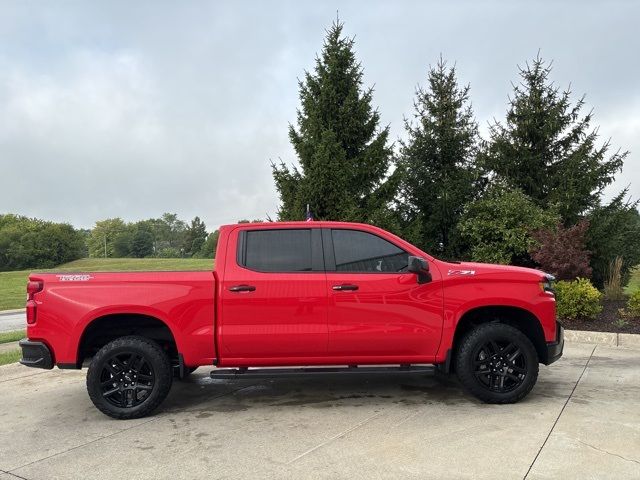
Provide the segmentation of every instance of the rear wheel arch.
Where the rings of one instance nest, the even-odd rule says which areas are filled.
[[[482,324],[491,322],[502,323],[509,325],[521,331],[531,341],[535,348],[540,362],[545,363],[547,354],[547,348],[543,330],[539,319],[531,312],[523,308],[519,307],[499,305],[493,305],[474,308],[464,313],[457,323],[451,349],[451,366],[455,366],[455,357],[462,340],[469,331]]]
[[[77,368],[81,367],[84,359],[91,357],[105,345],[119,337],[134,335],[147,338],[156,342],[163,348],[171,359],[177,359],[179,350],[175,335],[165,321],[153,316],[134,313],[119,313],[103,315],[95,318],[86,325],[80,337],[77,352]]]

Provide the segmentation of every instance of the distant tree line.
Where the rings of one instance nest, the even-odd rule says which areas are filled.
[[[57,223],[9,214],[0,214],[0,271],[18,270],[35,267],[48,268],[86,256],[86,232],[74,229],[71,225],[63,223]]]
[[[636,202],[629,200],[626,188],[607,203],[602,198],[603,189],[612,183],[629,152],[611,150],[609,141],[599,141],[598,128],[592,126],[593,112],[584,112],[584,97],[572,102],[570,91],[558,88],[551,80],[551,65],[538,56],[519,70],[520,82],[512,88],[505,119],[490,123],[488,138],[481,138],[471,105],[469,85],[459,85],[455,68],[441,58],[428,70],[426,84],[417,88],[412,116],[405,120],[406,137],[394,148],[389,141],[389,126],[380,127],[380,113],[373,105],[373,88],[364,88],[362,67],[354,52],[354,39],[343,36],[341,23],[335,22],[329,30],[313,70],[305,73],[299,83],[300,105],[296,125],[290,125],[289,134],[299,165],[272,164],[274,180],[281,199],[280,220],[303,220],[307,203],[317,219],[368,222],[390,229],[434,255],[446,259],[463,259],[540,267],[566,280],[585,275],[602,287],[609,265],[617,256],[623,258],[623,274],[626,278],[630,267],[640,263],[640,216]]]
[[[178,218],[177,214],[165,213],[160,218],[128,223],[119,218],[114,218],[98,221],[91,230],[76,229],[67,223],[57,223],[10,214],[0,215],[0,271],[18,270],[32,268],[50,268],[85,256],[112,258],[119,257],[214,258],[219,233],[218,229],[208,234],[205,223],[197,216],[188,224]]]
[[[204,222],[198,217],[194,217],[189,224],[179,219],[175,213],[165,213],[159,218],[153,218],[130,223],[126,223],[120,218],[111,218],[96,222],[88,237],[87,244],[89,257],[132,257],[136,258],[153,257],[175,258],[180,257],[213,258],[218,235],[217,230],[208,235]]]

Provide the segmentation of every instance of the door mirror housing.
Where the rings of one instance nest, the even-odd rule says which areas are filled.
[[[429,271],[429,266],[428,262],[425,258],[416,256],[408,256],[408,271],[417,274],[417,280],[419,284],[430,282],[433,279]]]

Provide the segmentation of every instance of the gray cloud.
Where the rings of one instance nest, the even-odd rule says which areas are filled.
[[[269,160],[296,161],[287,136],[287,123],[293,121],[298,103],[297,78],[313,66],[315,54],[320,50],[324,33],[339,9],[347,34],[356,36],[357,53],[365,68],[365,83],[375,86],[375,102],[395,139],[403,135],[402,117],[410,114],[414,91],[440,53],[457,66],[460,81],[471,84],[474,109],[484,132],[489,119],[503,117],[512,82],[518,81],[516,67],[540,52],[554,63],[553,77],[561,88],[571,84],[576,98],[586,92],[588,109],[593,107],[603,140],[611,136],[612,146],[633,151],[615,185],[606,191],[609,197],[630,183],[633,197],[640,198],[640,128],[639,39],[635,33],[640,6],[634,2],[433,2],[342,2],[334,4],[315,2],[101,2],[42,2],[4,1],[0,7],[0,210],[91,226],[95,220],[118,215],[130,221],[174,211],[186,219],[201,214],[210,228],[242,218],[261,218],[275,214],[278,202],[270,173]]]

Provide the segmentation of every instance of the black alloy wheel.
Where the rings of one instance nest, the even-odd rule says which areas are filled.
[[[458,347],[455,359],[456,372],[464,388],[479,399],[488,403],[514,403],[525,397],[536,383],[539,369],[539,361],[536,349],[530,339],[521,331],[510,325],[494,322],[479,325],[465,335]]]
[[[92,360],[87,373],[87,389],[90,397],[95,406],[106,415],[119,419],[139,418],[147,415],[160,405],[170,390],[173,378],[171,363],[167,355],[155,341],[144,337],[134,336],[127,336],[113,340],[100,349]]]
[[[500,342],[491,340],[478,347],[474,355],[475,361],[475,375],[489,390],[503,393],[511,391],[520,386],[526,377],[527,369],[527,363],[526,358],[521,349],[513,342],[504,341]]]
[[[135,351],[129,352],[125,351],[110,358],[105,362],[101,374],[102,396],[110,403],[117,407],[124,408],[130,408],[140,405],[149,395],[155,383],[155,376],[152,366],[144,356]]]

